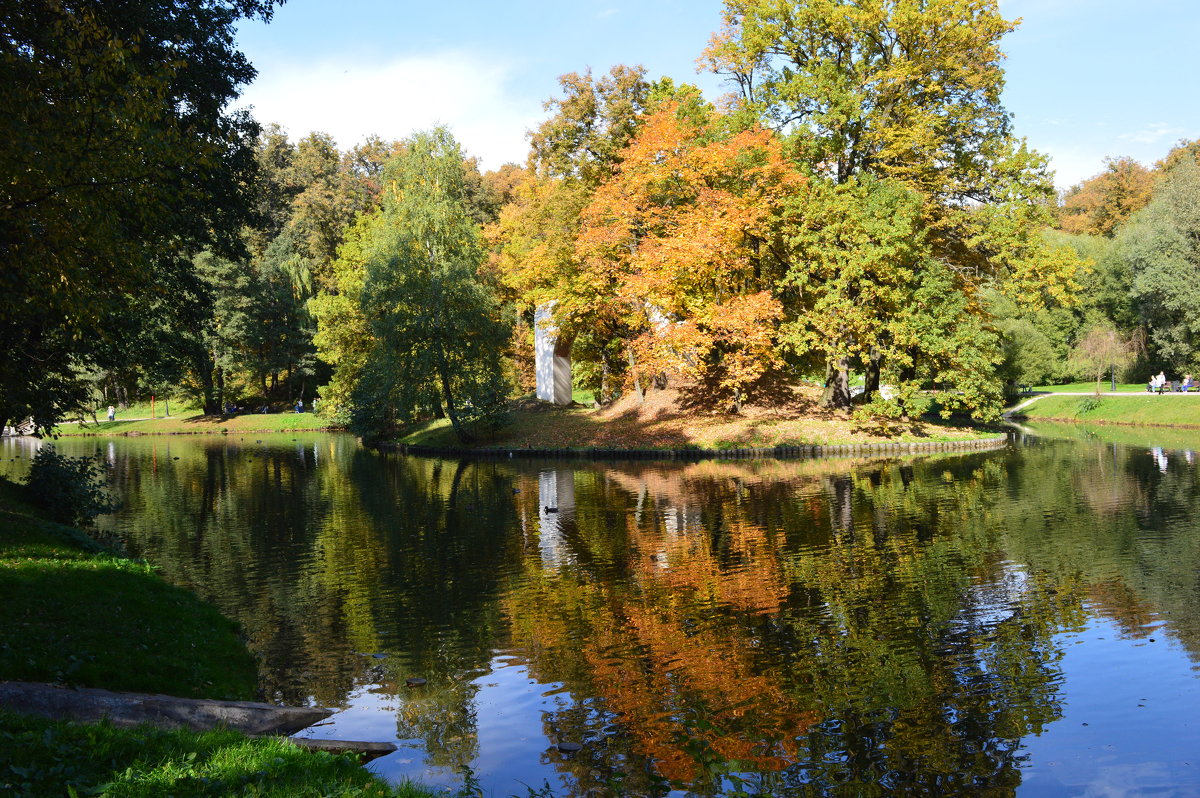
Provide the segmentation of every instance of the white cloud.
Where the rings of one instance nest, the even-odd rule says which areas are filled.
[[[1051,166],[1055,173],[1054,183],[1058,189],[1067,189],[1101,172],[1104,168],[1104,158],[1111,153],[1076,148],[1060,147],[1050,152]]]
[[[467,152],[480,158],[482,168],[495,168],[508,161],[523,163],[527,152],[526,130],[536,125],[542,114],[540,102],[514,96],[510,87],[512,67],[472,53],[450,51],[428,55],[397,58],[383,63],[356,62],[352,60],[325,60],[312,63],[258,63],[259,77],[245,90],[238,106],[253,106],[253,113],[261,123],[280,123],[294,140],[316,130],[331,134],[343,150],[374,134],[388,140],[403,138],[439,123],[447,125]]]
[[[1119,140],[1128,141],[1139,144],[1154,144],[1165,141],[1177,139],[1185,133],[1183,128],[1171,126],[1163,123],[1152,123],[1135,132],[1122,134],[1117,137]]]

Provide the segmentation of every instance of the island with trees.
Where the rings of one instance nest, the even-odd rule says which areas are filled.
[[[527,161],[484,171],[447,128],[388,132],[346,148],[319,131],[299,138],[230,104],[256,72],[233,43],[237,20],[272,18],[274,0],[32,1],[0,4],[0,342],[0,426],[39,434],[156,396],[196,408],[214,429],[236,414],[315,411],[320,427],[345,427],[366,441],[468,446],[671,448],[979,439],[1024,386],[1200,374],[1200,140],[1182,141],[1153,166],[1114,156],[1099,175],[1059,194],[1047,158],[1026,145],[1003,104],[1003,37],[1015,28],[995,0],[726,0],[721,27],[700,51],[702,68],[727,78],[728,96],[707,99],[695,85],[630,64],[566,74],[530,137]],[[0,495],[6,525],[26,531],[6,541],[5,562],[30,561],[28,548],[89,562],[94,552],[27,506],[23,494]],[[570,379],[539,401],[535,365],[538,335],[569,368]]]

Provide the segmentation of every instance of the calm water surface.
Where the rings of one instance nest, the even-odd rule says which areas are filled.
[[[374,454],[345,436],[64,439],[57,446],[69,454],[97,451],[109,462],[124,509],[101,524],[124,531],[128,550],[159,565],[165,578],[201,593],[244,626],[261,663],[266,698],[340,708],[332,724],[307,731],[313,736],[396,741],[401,750],[371,765],[384,776],[453,787],[474,778],[487,796],[527,795],[527,785],[565,795],[769,795],[1200,796],[1200,491],[1198,434],[1117,430],[1101,438],[1079,428],[1040,429],[999,452],[916,458],[674,464],[523,461],[463,462]],[[5,439],[0,450],[4,469],[19,475],[35,442]],[[563,754],[557,743],[578,743],[582,750]]]

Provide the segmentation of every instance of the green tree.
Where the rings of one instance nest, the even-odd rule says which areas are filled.
[[[462,152],[448,130],[440,127],[415,136],[384,170],[385,196],[381,213],[370,221],[366,237],[365,278],[360,301],[376,340],[352,397],[351,428],[365,437],[375,437],[431,408],[444,412],[461,440],[472,440],[471,422],[495,411],[505,394],[500,367],[500,353],[509,332],[492,291],[477,274],[485,258],[479,228],[472,219]]]
[[[1030,301],[1067,299],[1078,262],[1072,251],[1050,247],[1040,233],[1051,220],[1053,190],[1044,160],[1013,135],[1001,99],[1003,76],[999,40],[1015,26],[1002,18],[994,0],[726,0],[723,30],[714,37],[705,57],[708,67],[733,81],[741,108],[761,116],[787,135],[798,160],[812,171],[813,180],[851,188],[848,195],[828,195],[831,201],[845,204],[856,191],[868,207],[860,211],[846,210],[848,220],[874,217],[868,176],[911,192],[919,203],[918,225],[931,269],[916,271],[914,280],[887,273],[887,263],[866,252],[864,260],[884,266],[875,277],[859,270],[842,295],[827,291],[815,300],[830,314],[818,322],[835,334],[807,342],[811,351],[823,352],[830,377],[826,403],[848,408],[848,353],[873,351],[865,365],[868,384],[875,384],[887,364],[883,352],[902,352],[901,340],[883,341],[902,320],[877,315],[860,341],[851,330],[861,321],[856,298],[876,285],[889,291],[907,282],[911,290],[936,285],[962,295],[951,303],[975,317],[970,324],[980,333],[955,344],[997,347],[978,291],[992,283]],[[917,336],[893,370],[939,371],[942,354],[952,349],[951,338]],[[997,411],[998,392],[981,390],[976,411],[987,416]],[[999,359],[996,349],[962,354],[980,367]],[[806,219],[827,214],[816,204],[799,215],[800,235],[814,226]],[[804,294],[790,311],[797,318],[813,313]],[[801,280],[807,280],[808,265],[799,263]],[[883,238],[876,237],[875,255],[882,253]],[[919,348],[922,338],[933,350]]]
[[[0,231],[0,292],[0,336],[10,351],[0,368],[0,418],[30,417],[44,430],[61,415],[76,378],[72,367],[94,340],[119,335],[105,316],[152,283],[145,278],[159,254],[210,245],[236,251],[238,231],[251,210],[256,125],[247,113],[227,110],[239,87],[254,78],[254,69],[234,46],[234,24],[242,17],[270,18],[274,3],[269,0],[217,0],[111,3],[88,0],[69,4],[51,0],[5,0],[0,3]]]
[[[1198,364],[1197,349],[1200,345],[1200,284],[1195,277],[1200,271],[1200,166],[1193,159],[1182,159],[1161,180],[1149,205],[1133,216],[1117,237],[1117,247],[1132,276],[1132,292],[1136,306],[1148,329],[1150,343],[1157,357],[1177,371],[1196,370]]]
[[[331,268],[334,282],[333,291],[320,293],[308,301],[308,308],[316,323],[316,331],[313,342],[319,358],[333,368],[331,378],[320,390],[322,415],[348,424],[352,394],[362,375],[364,368],[377,340],[363,310],[362,301],[369,242],[372,231],[383,223],[378,210],[371,214],[363,214],[348,231]]]
[[[1116,370],[1127,366],[1137,354],[1134,343],[1123,336],[1115,329],[1101,325],[1093,325],[1082,335],[1073,350],[1071,359],[1073,363],[1090,376],[1094,375],[1096,383],[1096,394],[1100,395],[1102,378],[1106,372],[1112,371],[1114,381]]]

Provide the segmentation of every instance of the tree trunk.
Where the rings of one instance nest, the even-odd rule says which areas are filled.
[[[223,412],[225,408],[225,377],[223,367],[219,366],[215,369],[216,397],[216,405],[219,412]]]
[[[870,351],[869,359],[865,366],[865,381],[863,397],[863,403],[870,402],[875,393],[879,391],[882,355],[878,347],[873,346]]]
[[[826,478],[826,488],[831,500],[829,504],[831,527],[835,535],[835,539],[840,543],[853,543],[855,539],[855,530],[853,510],[853,479],[848,475],[839,475]]]
[[[914,358],[913,364],[903,367],[900,371],[898,378],[901,383],[908,383],[916,380],[916,367]],[[902,411],[901,420],[907,423],[909,419],[908,407],[902,405]]]
[[[439,349],[436,356],[439,376],[441,384],[446,415],[450,419],[452,427],[461,442],[466,443],[472,443],[475,439],[466,429],[458,416],[451,388],[449,365],[446,360],[443,352]]]
[[[821,406],[834,409],[849,409],[851,405],[851,399],[849,389],[849,358],[843,357],[835,361],[828,362],[826,369],[826,386],[820,402]]]
[[[645,392],[642,387],[640,379],[634,376],[632,381],[635,392],[638,398],[639,404],[644,402],[645,398]],[[628,352],[627,357],[631,373],[634,369],[635,363],[632,352]]]

